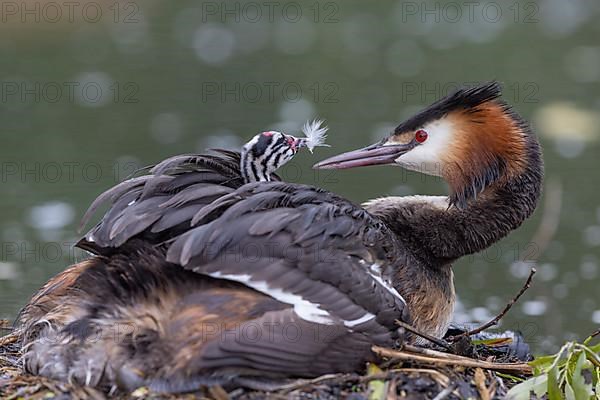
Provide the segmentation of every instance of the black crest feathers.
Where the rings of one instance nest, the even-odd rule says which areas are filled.
[[[487,102],[498,99],[501,95],[501,85],[496,81],[491,81],[480,85],[468,88],[462,88],[435,102],[398,126],[395,130],[393,134],[399,134],[403,132],[416,130],[424,125],[428,122],[441,118],[451,112],[460,109],[470,109]]]

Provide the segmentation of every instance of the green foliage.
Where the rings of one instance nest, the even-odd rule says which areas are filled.
[[[368,385],[369,389],[369,393],[368,400],[381,400],[386,398],[386,384],[384,380],[377,379],[372,379]],[[376,364],[369,363],[367,368],[367,372],[369,376],[378,375],[382,374],[383,372]]]
[[[507,397],[512,400],[529,400],[532,393],[539,398],[546,395],[549,400],[560,400],[564,399],[571,400],[600,400],[600,343],[590,346],[591,336],[583,344],[572,342],[566,343],[556,355],[538,357],[530,363],[533,370],[534,377],[516,385],[508,392]]]

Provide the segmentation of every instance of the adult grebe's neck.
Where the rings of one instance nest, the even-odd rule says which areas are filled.
[[[364,204],[367,210],[381,219],[397,235],[406,253],[403,259],[398,260],[393,276],[394,285],[407,301],[413,317],[413,325],[422,332],[438,337],[443,336],[449,325],[454,309],[455,295],[451,263],[462,256],[478,252],[488,247],[522,224],[533,212],[540,196],[543,171],[540,149],[537,140],[532,136],[529,142],[524,168],[516,175],[506,174],[490,184],[475,197],[468,199],[462,208],[452,202],[452,197],[438,196],[422,196],[390,197],[374,200]]]
[[[522,224],[534,211],[540,196],[543,170],[540,146],[527,123],[507,104],[500,99],[500,87],[495,81],[471,88],[461,89],[434,103],[400,124],[387,138],[370,146],[338,155],[320,162],[315,167],[323,169],[340,169],[379,165],[396,165],[430,175],[442,176],[451,189],[448,197],[417,196],[405,197],[389,197],[371,201],[364,205],[365,209],[383,221],[399,241],[397,258],[393,264],[394,284],[407,301],[417,328],[436,335],[442,334],[452,313],[454,298],[451,263],[462,256],[480,251],[488,247]]]
[[[400,240],[411,252],[414,256],[430,266],[434,266],[447,264],[465,255],[478,252],[488,247],[521,225],[534,211],[541,193],[543,165],[539,143],[533,134],[527,130],[522,154],[511,154],[511,159],[498,162],[498,170],[488,175],[494,178],[486,182],[465,181],[467,186],[455,187],[449,197],[431,196],[390,197],[373,200],[364,204],[367,210],[381,219],[394,231]],[[481,183],[482,187],[477,189],[476,185]]]

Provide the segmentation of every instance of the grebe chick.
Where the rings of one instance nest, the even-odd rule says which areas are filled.
[[[311,122],[306,122],[302,129],[305,137],[299,138],[276,131],[271,131],[263,132],[255,136],[243,146],[241,154],[241,162],[240,169],[245,182],[272,181],[272,174],[292,159],[299,149],[307,147],[312,154],[314,148],[318,146],[329,146],[324,143],[328,128],[323,126],[323,121],[319,120],[314,120]]]

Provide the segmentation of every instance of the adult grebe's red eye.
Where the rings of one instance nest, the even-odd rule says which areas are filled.
[[[422,143],[426,141],[428,137],[428,133],[424,130],[422,129],[420,129],[416,131],[415,135],[415,139],[418,143]]]

